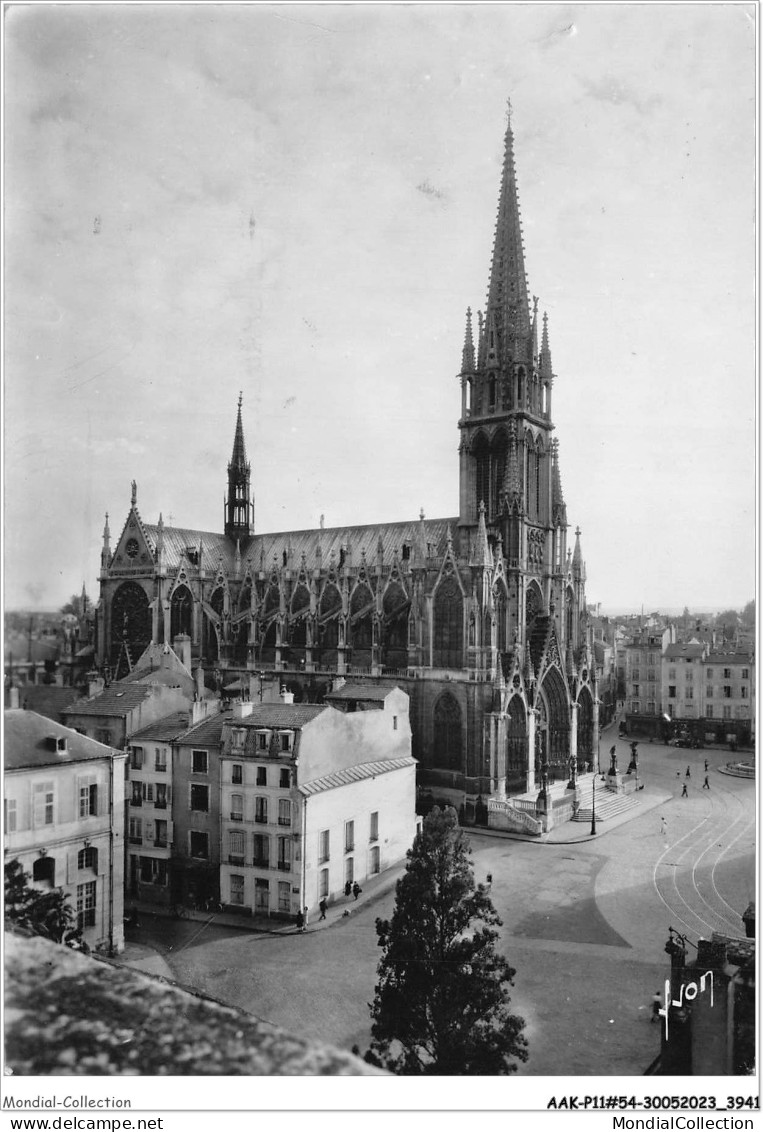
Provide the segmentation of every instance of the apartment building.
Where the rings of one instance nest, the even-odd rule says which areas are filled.
[[[343,894],[346,883],[362,882],[403,859],[415,836],[415,761],[412,757],[407,695],[396,687],[377,695],[366,690],[359,706],[342,688],[341,711],[328,703],[320,705],[294,704],[286,693],[281,704],[237,705],[234,717],[225,720],[221,741],[220,767],[221,837],[220,890],[222,903],[250,914],[287,917]]]
[[[16,709],[4,712],[5,805],[4,846],[7,860],[18,859],[35,886],[64,889],[70,900],[85,941],[90,947],[119,952],[124,946],[123,914],[124,870],[124,809],[125,755],[34,712]]]
[[[689,720],[702,718],[703,663],[707,650],[705,642],[691,641],[686,643],[669,645],[665,651],[662,667],[662,700],[666,714],[672,718]]]

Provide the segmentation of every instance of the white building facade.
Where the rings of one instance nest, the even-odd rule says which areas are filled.
[[[364,709],[345,712],[328,705],[284,704],[238,705],[236,718],[225,724],[220,757],[220,821],[221,843],[220,890],[222,905],[251,914],[286,918],[343,894],[345,883],[361,883],[403,859],[415,836],[415,761],[410,755],[411,739],[407,694],[394,687]]]
[[[5,802],[4,848],[7,860],[18,859],[34,886],[63,889],[69,898],[84,940],[91,948],[118,952],[124,948],[124,801],[126,756],[36,713],[17,709],[4,712]]]

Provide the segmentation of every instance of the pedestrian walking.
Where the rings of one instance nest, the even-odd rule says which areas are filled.
[[[685,777],[688,778],[691,776],[690,766],[687,766],[685,774]]]
[[[487,888],[489,892],[492,887],[492,882],[493,880],[492,873],[488,873],[486,877]]]
[[[302,912],[298,912],[296,915],[296,931],[301,933],[304,929],[303,927],[304,921],[304,917]]]
[[[321,900],[319,904],[320,914],[320,920],[322,921],[326,919],[327,903],[325,896]]]
[[[353,885],[352,890],[355,900],[357,900],[359,895],[361,894],[362,890],[357,881]]]
[[[706,773],[708,772],[709,768],[709,764],[707,759],[705,759],[704,764],[704,768]]]
[[[660,1013],[662,1008],[661,996],[659,992],[657,992],[653,995],[652,1002],[652,1010],[651,1023],[659,1022]]]
[[[661,833],[663,837],[667,837],[667,824],[666,820],[663,815],[661,818]]]
[[[710,789],[710,787],[708,775],[705,775],[702,789]]]
[[[682,793],[681,797],[688,797],[688,792],[687,785],[684,781]]]
[[[347,898],[352,892],[352,882],[348,879],[345,884],[344,889],[344,893]]]
[[[306,905],[303,910],[302,919],[302,925],[301,930],[303,933],[307,931],[308,921],[308,908]]]

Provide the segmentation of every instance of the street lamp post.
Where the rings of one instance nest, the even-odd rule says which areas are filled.
[[[596,776],[594,773],[593,779],[592,808],[591,836],[595,836],[596,832],[595,798]]]

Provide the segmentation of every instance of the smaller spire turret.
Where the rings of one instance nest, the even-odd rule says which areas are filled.
[[[504,475],[503,492],[504,497],[509,505],[515,504],[521,507],[522,496],[517,445],[516,422],[513,418],[510,423],[510,437],[509,452]]]
[[[544,312],[543,319],[543,325],[540,354],[539,359],[539,366],[541,377],[549,380],[553,378],[552,369],[552,363],[549,343],[548,326],[548,317],[547,312]]]
[[[485,506],[484,501],[480,501],[479,508],[479,517],[473,557],[470,566],[477,567],[492,567],[493,563],[493,558],[491,552],[486,528],[485,513]]]
[[[562,490],[558,453],[559,443],[555,437],[552,441],[552,519],[555,526],[567,526],[567,512]]]
[[[475,369],[475,355],[472,331],[472,314],[470,306],[466,313],[466,324],[464,345],[462,353],[462,373],[472,373]]]
[[[105,514],[105,522],[103,532],[103,541],[101,555],[101,565],[102,571],[106,571],[109,565],[111,556],[110,547],[110,539],[109,516],[107,511]]]
[[[580,543],[581,530],[578,525],[575,530],[575,544],[572,556],[572,571],[573,575],[579,578],[582,576],[583,567],[582,554]]]
[[[477,312],[478,326],[478,338],[477,361],[479,370],[484,370],[486,363],[486,352],[485,329],[483,313],[480,311]]]

